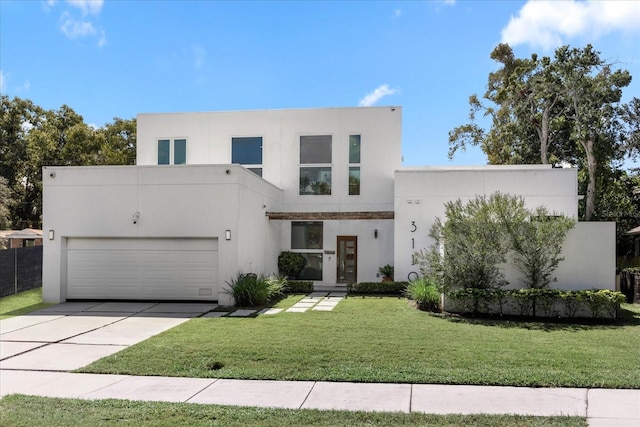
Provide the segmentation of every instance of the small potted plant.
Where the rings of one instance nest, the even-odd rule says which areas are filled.
[[[384,282],[388,282],[393,281],[394,269],[393,265],[387,264],[379,268],[379,272],[383,277],[382,281]]]

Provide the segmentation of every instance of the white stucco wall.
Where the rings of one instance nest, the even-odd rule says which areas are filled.
[[[397,279],[406,279],[410,272],[419,270],[418,266],[412,265],[412,256],[416,250],[428,248],[431,244],[428,233],[436,217],[444,218],[444,203],[460,198],[464,203],[478,195],[489,195],[497,191],[522,196],[530,209],[542,204],[552,211],[576,218],[578,213],[577,169],[554,169],[549,166],[528,166],[504,166],[421,168],[396,171],[395,190],[395,266]],[[570,233],[565,246],[565,260],[557,271],[558,281],[556,285],[564,289],[610,288],[615,274],[615,226],[590,223],[582,225]],[[507,275],[511,282],[517,283],[517,273],[508,270]]]
[[[206,166],[189,166],[136,167],[132,166],[94,167],[44,167],[43,172],[43,210],[45,231],[54,230],[55,238],[44,242],[43,279],[43,299],[48,302],[65,301],[66,265],[66,240],[73,237],[218,238],[219,289],[241,269],[247,272],[252,265],[261,267],[271,265],[275,245],[269,237],[276,232],[266,219],[262,205],[278,207],[282,196],[281,190],[237,165],[224,165]],[[223,303],[230,303],[230,298],[226,293],[213,296]],[[136,225],[132,223],[132,216],[136,211],[141,215]],[[225,230],[231,230],[232,240],[225,240]]]
[[[231,162],[232,137],[263,137],[263,177],[283,190],[283,210],[300,212],[323,211],[393,210],[393,172],[401,167],[401,107],[360,107],[356,108],[337,108],[187,113],[167,113],[139,114],[137,118],[137,165],[157,165],[157,140],[167,138],[187,138],[187,164],[227,164]],[[332,194],[327,196],[299,195],[300,139],[301,135],[332,135]],[[361,135],[361,193],[358,197],[348,195],[349,135]]]

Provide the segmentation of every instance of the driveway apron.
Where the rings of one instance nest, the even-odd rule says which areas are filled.
[[[68,371],[77,369],[176,326],[192,318],[197,317],[215,308],[216,304],[190,304],[143,302],[71,302],[57,305],[25,315],[0,321],[0,369],[5,370],[46,371]]]

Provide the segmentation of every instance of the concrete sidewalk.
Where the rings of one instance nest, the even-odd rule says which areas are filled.
[[[147,401],[160,401],[300,409],[324,409],[373,411],[414,412],[437,414],[512,414],[542,416],[566,415],[588,417],[590,426],[625,427],[640,427],[640,390],[579,389],[575,388],[532,388],[407,384],[377,384],[302,381],[266,381],[83,374],[67,372],[80,368],[195,317],[213,315],[216,305],[205,304],[151,303],[65,303],[25,315],[0,321],[0,396],[16,393],[53,397],[92,399],[112,398]]]
[[[414,412],[436,414],[512,414],[542,416],[565,415],[587,417],[590,426],[640,427],[640,390],[626,390],[563,388],[533,388],[408,384],[378,384],[300,381],[267,381],[85,374],[61,372],[43,372],[2,369],[0,373],[0,396],[15,393],[41,396],[89,399],[119,399],[284,408],[365,411]]]

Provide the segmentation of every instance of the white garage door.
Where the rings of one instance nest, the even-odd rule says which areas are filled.
[[[135,299],[158,300],[208,300],[217,299],[218,291],[218,239],[101,239],[69,238],[67,245],[67,299]]]

